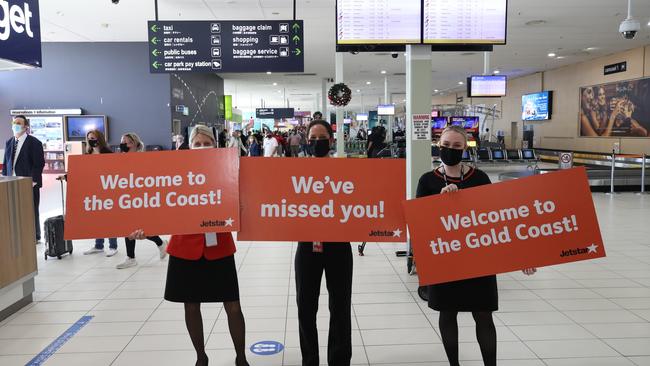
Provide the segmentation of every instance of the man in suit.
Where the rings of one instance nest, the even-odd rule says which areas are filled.
[[[37,244],[41,239],[41,234],[39,213],[40,193],[40,189],[42,186],[42,174],[45,164],[43,146],[40,140],[28,134],[29,124],[29,120],[24,116],[20,115],[15,117],[12,122],[12,128],[14,136],[7,141],[5,148],[5,153],[3,162],[2,175],[7,176],[32,177],[35,220],[36,236]]]

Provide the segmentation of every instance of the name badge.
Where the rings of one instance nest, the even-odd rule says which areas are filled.
[[[206,248],[207,247],[214,247],[218,245],[217,236],[217,234],[215,233],[205,233]]]

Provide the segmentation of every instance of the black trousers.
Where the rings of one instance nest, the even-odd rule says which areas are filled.
[[[41,230],[39,210],[40,202],[40,190],[41,189],[34,185],[33,190],[34,213],[35,221],[35,227],[36,239],[37,241],[41,240]]]
[[[132,240],[128,238],[124,238],[125,240],[125,244],[127,252],[127,256],[130,258],[135,258],[135,248],[136,240]],[[154,242],[157,246],[161,246],[163,243],[162,239],[158,236],[153,236],[151,237],[146,237],[146,239]]]
[[[329,366],[350,366],[352,354],[351,333],[351,307],[353,263],[351,243],[323,243],[323,253],[314,253],[312,243],[299,243],[295,259],[295,269],[300,342],[303,366],[319,366],[319,352],[317,323],[318,301],[320,293],[322,275],[324,271],[329,295],[330,324],[329,329],[327,358]]]

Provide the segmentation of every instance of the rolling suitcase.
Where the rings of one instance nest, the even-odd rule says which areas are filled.
[[[73,254],[73,248],[72,241],[68,240],[64,240],[64,215],[61,215],[53,217],[47,219],[44,224],[44,228],[46,243],[46,247],[44,255],[46,261],[50,257],[56,257],[60,260],[64,254]],[[63,178],[57,178],[61,184],[61,193],[63,210],[65,215],[64,191],[63,188]]]

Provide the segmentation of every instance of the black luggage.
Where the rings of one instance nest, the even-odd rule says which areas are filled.
[[[46,261],[50,257],[56,257],[60,260],[64,254],[73,254],[73,248],[72,241],[68,240],[64,240],[64,223],[65,207],[63,182],[65,179],[65,175],[57,178],[61,184],[61,193],[63,212],[64,215],[61,215],[49,218],[45,221],[44,226],[46,245],[44,257]]]
[[[64,240],[64,218],[61,214],[60,216],[51,217],[46,220],[44,225],[45,237],[46,241],[45,260],[49,257],[56,257],[59,259],[66,253],[72,254],[73,250],[72,241],[68,240]]]

